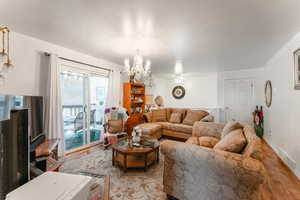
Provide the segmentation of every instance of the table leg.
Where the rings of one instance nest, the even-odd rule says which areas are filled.
[[[124,156],[124,164],[123,162],[124,166],[124,172],[128,171],[127,170],[127,154],[122,155]]]
[[[53,156],[55,160],[58,160],[58,144],[53,151],[51,152],[53,152]]]
[[[115,152],[113,148],[112,151],[112,166],[115,166]]]
[[[147,170],[147,166],[148,168],[147,163],[147,153],[145,153],[144,156],[144,170],[146,173]]]
[[[158,147],[156,151],[157,155],[157,163],[159,163],[159,149]]]

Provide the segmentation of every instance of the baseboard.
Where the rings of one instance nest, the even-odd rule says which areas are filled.
[[[276,147],[278,146],[274,144],[270,141],[266,139],[265,140],[272,148],[280,158],[288,167],[297,177],[300,181],[300,172],[298,169],[297,171],[296,163],[288,154],[288,153],[283,150],[279,147]]]

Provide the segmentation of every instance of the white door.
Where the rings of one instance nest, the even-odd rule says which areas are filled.
[[[104,113],[107,95],[108,85],[108,72],[86,66],[81,64],[70,62],[65,62],[61,61],[61,86],[63,115],[65,148],[67,152],[73,151],[77,149],[95,142],[99,142],[101,135],[104,131],[103,126]]]
[[[244,122],[249,122],[253,119],[251,113],[254,106],[253,97],[253,80],[249,79],[228,79],[224,81],[224,98],[225,114],[225,118],[226,122],[232,120],[234,120]]]

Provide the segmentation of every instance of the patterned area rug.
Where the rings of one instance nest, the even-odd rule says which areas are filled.
[[[160,155],[160,160],[159,164],[151,165],[145,173],[143,170],[135,169],[130,169],[125,173],[117,166],[113,167],[111,159],[112,155],[111,149],[105,151],[101,146],[96,146],[86,152],[74,155],[67,158],[64,163],[60,169],[60,172],[68,173],[77,174],[89,175],[93,177],[93,182],[91,190],[95,190],[99,185],[102,186],[104,181],[103,180],[103,175],[111,175],[111,181],[110,194],[111,200],[165,200],[166,196],[163,190],[163,184],[162,186],[163,178],[163,157],[164,156]]]

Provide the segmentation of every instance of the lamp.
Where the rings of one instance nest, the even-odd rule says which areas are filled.
[[[0,25],[0,31],[2,34],[2,49],[0,53],[1,62],[2,62],[0,65],[0,78],[4,78],[4,77],[3,73],[7,72],[13,65],[12,65],[10,57],[10,31],[8,27],[1,27]],[[3,62],[3,57],[6,60]],[[6,39],[6,44],[5,42]]]
[[[184,82],[184,77],[182,75],[183,69],[183,65],[181,60],[177,60],[175,64],[174,70],[175,74],[175,77],[174,82],[177,84],[183,84]]]
[[[182,61],[181,60],[177,60],[175,64],[175,74],[177,75],[182,74],[183,68]]]
[[[140,53],[138,49],[137,52],[135,56],[133,57],[132,66],[130,63],[130,59],[128,58],[125,59],[124,62],[125,71],[128,75],[130,78],[130,82],[134,82],[134,80],[139,81],[146,78],[147,77],[151,74],[151,62],[148,58],[144,64],[144,60]]]
[[[153,99],[153,95],[151,94],[146,94],[145,97],[145,107],[146,107],[145,111],[148,112],[150,111],[151,107],[155,104]]]

